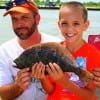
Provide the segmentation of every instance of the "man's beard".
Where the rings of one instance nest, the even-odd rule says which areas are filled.
[[[14,29],[15,34],[22,40],[26,40],[33,34],[34,34],[36,27],[36,23],[34,23],[30,28],[26,27],[22,27]],[[25,29],[23,30],[27,31],[25,34],[17,32],[21,29]]]

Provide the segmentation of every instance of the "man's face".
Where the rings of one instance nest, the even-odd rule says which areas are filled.
[[[31,12],[27,14],[18,13],[16,12],[17,13],[12,13],[11,15],[12,21],[13,29],[15,33],[19,38],[23,40],[27,40],[32,34],[34,34],[35,31],[37,26],[36,23],[35,17],[34,16],[32,12]]]

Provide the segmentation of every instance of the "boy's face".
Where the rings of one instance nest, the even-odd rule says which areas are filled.
[[[88,27],[89,24],[87,20],[87,22],[84,22],[84,18],[82,12],[81,13],[80,9],[70,8],[66,7],[62,7],[64,8],[61,8],[60,13],[60,17],[58,23],[58,25],[60,29],[62,34],[68,43],[72,43],[79,42],[82,40],[83,31],[85,31]]]

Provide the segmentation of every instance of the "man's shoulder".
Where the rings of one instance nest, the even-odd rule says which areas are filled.
[[[59,42],[61,41],[61,39],[55,36],[42,33],[41,36],[41,41],[44,42],[48,42],[52,41]]]
[[[14,45],[17,41],[17,39],[15,38],[12,39],[5,42],[0,45],[0,48],[9,48],[13,46],[14,46]]]

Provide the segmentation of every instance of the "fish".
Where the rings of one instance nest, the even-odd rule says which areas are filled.
[[[88,71],[89,70],[85,70],[81,68],[79,67],[81,66],[78,66],[74,58],[68,49],[64,47],[64,46],[57,42],[45,42],[47,43],[42,43],[34,45],[28,48],[23,52],[15,59],[14,60],[13,62],[15,63],[14,67],[21,69],[23,69],[27,67],[29,67],[31,69],[33,65],[37,62],[41,62],[40,61],[44,63],[42,64],[46,64],[45,65],[49,63],[50,62],[54,63],[54,62],[58,64],[61,68],[63,72],[72,72],[78,75],[81,81],[85,83],[86,84],[88,84],[93,78],[93,74]],[[49,74],[46,72],[45,70],[45,74]]]

